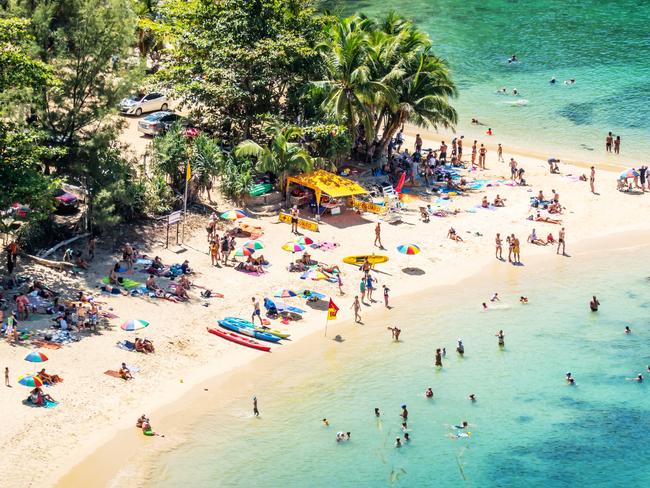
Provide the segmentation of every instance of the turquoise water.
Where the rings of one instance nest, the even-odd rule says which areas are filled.
[[[358,11],[378,15],[393,9],[417,21],[433,38],[436,52],[448,59],[461,93],[456,103],[461,119],[458,132],[472,137],[483,136],[486,128],[471,127],[470,121],[474,116],[496,132],[491,141],[548,154],[563,154],[575,159],[624,165],[646,161],[650,145],[650,40],[647,27],[650,22],[650,2],[630,0],[613,1],[597,0],[546,0],[542,1],[510,0],[408,0],[354,1],[336,0],[322,2],[328,7],[346,14]],[[622,138],[622,156],[605,155],[604,139],[609,130]],[[529,103],[525,106],[510,106],[517,98],[495,93],[501,87],[516,88]],[[514,53],[521,61],[515,64],[505,62]],[[573,78],[578,81],[572,86],[565,86],[562,81]],[[553,86],[548,82],[553,75],[561,84]]]
[[[322,341],[316,350],[277,370],[260,365],[259,373],[242,381],[242,394],[200,421],[201,427],[188,434],[193,440],[156,460],[147,486],[302,487],[358,487],[501,486],[505,487],[650,486],[650,403],[648,399],[649,375],[645,384],[624,380],[644,371],[650,360],[648,314],[650,307],[650,282],[639,263],[647,261],[647,249],[616,256],[594,255],[586,258],[552,259],[544,273],[498,265],[488,279],[479,277],[446,291],[433,291],[409,307],[399,302],[389,317],[404,330],[402,343],[392,343],[384,321],[369,323],[344,334],[345,342]],[[394,437],[401,436],[399,414],[402,403],[408,404],[411,443],[400,449],[393,448]],[[469,439],[450,439],[451,425],[468,420],[472,434]],[[482,311],[480,303],[497,290],[503,298],[501,310]],[[433,368],[435,347],[447,347],[442,369]],[[590,295],[597,294],[603,306],[596,315],[588,311]],[[253,418],[250,411],[252,394],[260,398],[261,418]],[[352,431],[352,441],[339,445],[335,440],[336,431]],[[500,350],[494,335],[500,328],[506,332],[506,347]],[[461,358],[454,352],[457,338],[463,338],[466,354]],[[577,386],[565,385],[565,372],[573,372]],[[430,385],[436,397],[429,401],[422,393]],[[529,305],[518,304],[520,294],[528,295]],[[384,414],[378,421],[372,412],[378,406]],[[476,404],[466,400],[469,392],[478,395]],[[328,429],[319,422],[325,416],[331,421]],[[625,324],[632,326],[632,335],[623,334]]]

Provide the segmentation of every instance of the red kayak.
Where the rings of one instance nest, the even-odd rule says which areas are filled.
[[[252,339],[237,334],[233,332],[217,329],[211,328],[207,328],[208,332],[223,338],[232,342],[266,352],[270,352],[270,347],[262,344]]]

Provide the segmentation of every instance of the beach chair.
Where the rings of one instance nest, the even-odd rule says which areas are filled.
[[[429,214],[427,208],[425,207],[420,206],[419,209],[421,218],[424,223],[428,223],[430,220]]]
[[[392,185],[382,186],[382,193],[384,197],[387,197],[391,199],[398,198],[398,193],[397,193]]]

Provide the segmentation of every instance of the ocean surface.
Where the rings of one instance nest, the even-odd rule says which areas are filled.
[[[542,0],[538,1],[514,0],[335,0],[322,2],[324,6],[344,14],[363,12],[375,17],[393,9],[416,21],[433,39],[435,52],[448,60],[461,94],[455,104],[460,116],[459,133],[467,137],[488,139],[485,133],[488,125],[495,132],[490,141],[531,151],[541,155],[561,155],[572,159],[597,163],[606,162],[626,167],[647,163],[650,150],[650,39],[647,27],[650,23],[650,2],[635,0]],[[621,137],[621,156],[605,154],[604,141],[608,130]],[[511,65],[506,60],[515,53],[520,61]],[[487,125],[477,127],[470,124],[472,117]],[[562,84],[567,79],[576,79],[576,84],[569,86]],[[525,106],[512,105],[523,98],[529,102]],[[506,87],[508,96],[496,93],[500,87]],[[516,97],[510,95],[515,87],[522,96]],[[559,82],[555,85],[548,83],[554,75]]]
[[[343,333],[343,343],[323,340],[315,351],[273,368],[262,365],[242,381],[243,393],[217,408],[184,434],[190,440],[155,460],[145,485],[153,487],[432,487],[436,486],[509,487],[650,487],[650,375],[644,372],[650,361],[650,284],[647,266],[648,247],[624,252],[595,253],[568,259],[550,255],[544,271],[500,265],[453,288],[429,291],[417,300],[397,300],[388,320],[375,320],[342,333],[333,322],[328,335]],[[403,436],[399,414],[402,403],[408,405],[410,444],[395,449],[394,438]],[[393,343],[385,326],[397,323],[402,329],[402,342]],[[498,291],[502,299],[494,309],[483,311],[481,304]],[[456,438],[455,423],[469,422],[470,438]],[[435,348],[446,347],[442,368],[434,368]],[[599,313],[589,312],[588,302],[595,293],[602,303]],[[336,431],[351,431],[351,441],[337,444]],[[252,395],[258,395],[261,417],[252,417]],[[458,337],[466,344],[464,358],[454,352]],[[501,328],[505,333],[505,348],[499,348],[495,334]],[[641,372],[646,376],[645,384],[625,380]],[[566,385],[565,372],[574,374],[576,386]],[[427,386],[434,390],[434,400],[423,397]],[[529,297],[528,305],[519,304],[520,294]],[[467,399],[471,392],[479,399],[474,404]],[[373,413],[375,406],[382,411],[379,420]],[[331,422],[328,428],[321,423],[324,416]],[[632,334],[624,334],[625,325],[632,327]]]

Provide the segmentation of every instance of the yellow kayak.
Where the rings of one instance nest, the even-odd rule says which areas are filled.
[[[374,266],[374,265],[384,263],[390,259],[386,256],[382,255],[376,255],[363,255],[349,256],[344,258],[343,261],[344,263],[361,266],[367,259],[370,264]]]

